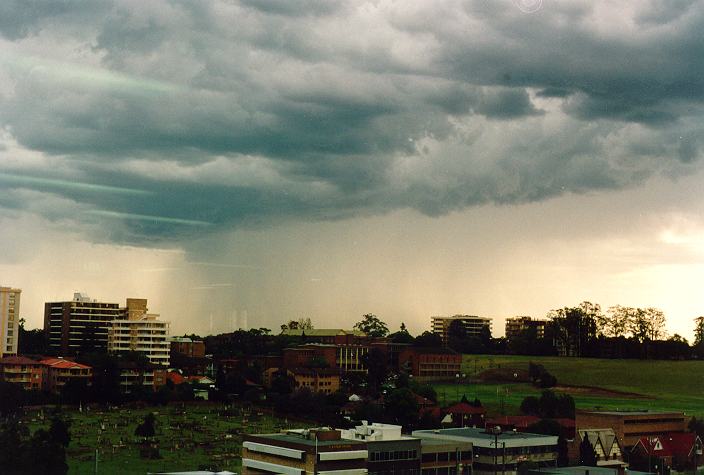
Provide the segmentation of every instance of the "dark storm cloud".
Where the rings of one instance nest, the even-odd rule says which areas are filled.
[[[704,85],[704,7],[694,2],[641,1],[635,6],[593,1],[545,2],[540,11],[526,15],[510,1],[354,2],[253,0],[200,2],[154,0],[150,2],[5,2],[0,9],[0,32],[5,39],[0,54],[0,123],[19,147],[54,157],[60,167],[42,170],[0,167],[12,179],[0,180],[3,190],[37,190],[75,203],[84,222],[104,222],[114,241],[174,239],[232,225],[286,217],[329,219],[409,207],[434,215],[483,203],[522,203],[570,193],[615,189],[635,185],[658,173],[677,175],[699,167]],[[58,183],[67,176],[75,176],[75,188]],[[16,209],[22,202],[4,200],[2,207]],[[110,186],[144,193],[111,193]]]

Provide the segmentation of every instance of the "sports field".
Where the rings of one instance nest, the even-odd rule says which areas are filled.
[[[519,381],[526,372],[530,361],[543,365],[549,372],[556,376],[559,384],[557,390],[570,393],[575,400],[577,408],[674,410],[704,418],[704,361],[672,361],[620,360],[579,358],[468,355],[463,358],[462,374],[466,376],[455,383],[435,385],[440,401],[452,401],[464,394],[469,398],[479,397],[483,404],[493,413],[516,414],[521,401],[526,395],[539,395],[540,390],[526,383],[509,381],[514,373]],[[475,383],[482,375],[486,375],[487,371],[510,376],[493,381],[482,381]]]

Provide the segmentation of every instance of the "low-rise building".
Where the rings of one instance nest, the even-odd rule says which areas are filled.
[[[383,424],[377,423],[369,424],[365,420],[361,425],[348,430],[341,430],[342,439],[366,442],[369,455],[367,462],[367,468],[369,475],[384,475],[392,473],[396,475],[420,475],[421,461],[421,439],[407,436],[402,434],[402,427],[398,425]]]
[[[62,358],[50,358],[39,361],[47,367],[45,389],[54,393],[60,393],[63,387],[70,381],[82,381],[87,386],[91,385],[93,375],[91,366],[79,363]]]
[[[329,367],[337,367],[337,346],[333,344],[314,343],[287,348],[282,351],[282,361],[283,367],[288,369],[323,364]]]
[[[421,475],[445,475],[449,474],[466,475],[470,475],[472,471],[473,455],[471,442],[452,440],[423,438],[421,441]]]
[[[704,464],[702,440],[694,433],[666,433],[661,435],[649,437],[641,437],[631,451],[630,461],[630,468],[657,473],[668,473],[672,471],[682,472],[694,470]]]
[[[242,446],[242,475],[267,474],[302,475],[308,474],[329,475],[337,474],[344,475],[366,475],[368,454],[366,442],[341,439],[341,431],[325,428],[296,430],[277,434],[245,435]]]
[[[484,429],[468,428],[454,428],[452,429],[428,430],[414,431],[412,435],[421,439],[444,440],[467,443],[471,443],[474,456],[472,467],[472,473],[478,475],[493,475],[498,472],[507,475],[517,475],[520,466],[524,464],[541,467],[555,466],[557,458],[557,436],[552,436],[515,432],[488,431]]]
[[[443,412],[450,416],[451,421],[448,423],[452,427],[466,427],[485,428],[486,411],[482,406],[477,407],[463,401],[460,402],[446,408]]]
[[[295,368],[286,371],[294,380],[295,388],[307,388],[314,392],[320,392],[326,394],[331,394],[340,390],[340,371],[334,368]]]
[[[460,374],[462,359],[462,355],[448,348],[431,348],[409,347],[402,350],[399,356],[399,366],[402,371],[406,371],[416,380],[421,382],[449,380],[455,380],[456,375]]]
[[[188,337],[172,337],[170,341],[170,349],[172,353],[176,353],[191,358],[205,358],[205,345],[204,341],[198,340],[194,340]]]
[[[47,376],[47,366],[37,361],[21,356],[8,356],[0,359],[0,379],[6,382],[13,383],[19,385],[26,390],[43,390]]]
[[[126,361],[121,361],[117,363],[120,373],[120,378],[119,385],[121,392],[128,394],[133,392],[140,386],[146,390],[152,391],[154,387],[154,371],[163,368],[152,364],[144,364]]]
[[[610,428],[614,430],[620,445],[624,450],[633,447],[641,437],[650,437],[668,433],[685,432],[689,418],[682,413],[676,412],[626,411],[577,411],[575,423],[577,431],[584,429],[599,428]]]
[[[597,466],[615,468],[624,467],[628,465],[624,460],[622,447],[614,430],[610,428],[604,429],[582,429],[578,430],[574,439],[568,446],[569,452],[569,458],[571,463],[578,463],[580,454],[580,445],[586,437],[594,449],[597,459]]]

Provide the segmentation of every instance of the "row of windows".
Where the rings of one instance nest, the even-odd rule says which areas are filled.
[[[417,450],[407,450],[405,451],[381,451],[371,452],[369,455],[369,461],[374,462],[386,461],[403,460],[414,460],[418,458]]]
[[[426,453],[422,454],[422,462],[435,462],[456,461],[459,454],[460,460],[472,460],[472,450],[458,452],[454,451],[450,452]]]
[[[557,446],[548,445],[544,446],[514,447],[504,448],[500,445],[498,448],[498,454],[515,455],[524,455],[557,452]],[[479,447],[475,446],[474,450],[477,455],[494,455],[494,448]]]

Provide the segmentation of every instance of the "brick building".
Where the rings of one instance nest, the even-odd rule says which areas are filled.
[[[54,393],[60,393],[63,387],[70,381],[84,381],[86,386],[90,386],[92,382],[93,371],[91,366],[82,364],[62,358],[47,358],[39,362],[47,367],[45,383],[45,389]]]
[[[44,390],[47,375],[47,366],[37,361],[21,356],[8,356],[0,359],[0,379],[6,382],[17,384],[26,390]]]
[[[332,368],[337,367],[337,346],[332,344],[312,343],[289,348],[285,348],[282,352],[282,360],[283,368],[289,369],[309,366],[316,363],[323,363]]]
[[[399,367],[402,371],[406,371],[420,382],[431,381],[454,380],[456,376],[460,371],[462,359],[462,355],[448,348],[422,348],[410,347],[402,350],[399,355]]]
[[[577,411],[575,423],[577,431],[589,429],[596,429],[609,428],[613,429],[623,450],[633,447],[641,437],[648,437],[660,435],[666,433],[681,433],[686,431],[689,418],[682,413],[675,412],[625,411]]]
[[[307,388],[314,392],[321,392],[325,394],[331,394],[340,390],[340,372],[334,368],[295,368],[286,371],[294,380],[295,388]]]
[[[694,433],[668,433],[657,436],[649,437],[643,437],[639,440],[631,451],[631,455],[629,459],[631,469],[638,469],[644,471],[660,473],[668,473],[671,469],[680,472],[689,471],[702,466],[704,462],[702,440]]]
[[[172,337],[170,343],[170,351],[173,353],[177,353],[192,358],[205,358],[205,345],[204,341],[196,340],[186,337]]]

